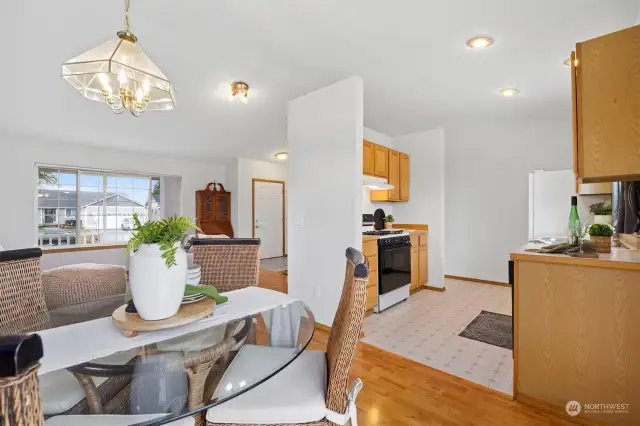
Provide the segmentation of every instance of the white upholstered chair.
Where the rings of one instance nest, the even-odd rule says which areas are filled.
[[[206,418],[208,426],[273,425],[304,425],[308,426],[345,425],[350,420],[353,426],[357,425],[355,399],[363,383],[358,379],[347,389],[350,368],[353,361],[362,326],[366,303],[368,272],[367,261],[363,254],[349,247],[346,254],[347,259],[346,274],[342,294],[330,334],[327,352],[305,351],[288,366],[273,377],[245,393],[208,410]],[[225,398],[228,384],[244,380],[251,383],[251,376],[270,366],[278,368],[290,355],[291,349],[245,345],[240,350],[224,374],[213,397]],[[260,367],[255,365],[256,357],[262,359]]]

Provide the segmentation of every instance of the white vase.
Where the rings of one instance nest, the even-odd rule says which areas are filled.
[[[130,258],[129,270],[130,288],[134,304],[140,317],[145,320],[159,320],[171,317],[177,313],[180,307],[185,291],[187,267],[187,253],[180,247],[180,243],[176,243],[178,249],[175,256],[176,264],[169,269],[161,256],[162,252],[157,244],[148,245],[144,243]]]
[[[594,223],[597,224],[605,224],[612,225],[613,220],[612,219],[612,215],[594,215]]]

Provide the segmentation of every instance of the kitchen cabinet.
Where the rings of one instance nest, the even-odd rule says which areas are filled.
[[[383,146],[379,145],[374,145],[374,176],[384,178],[388,178],[389,172],[388,164],[388,159],[389,149]]]
[[[374,175],[374,143],[364,140],[363,143],[363,174],[366,175],[370,175],[370,176]]]
[[[379,176],[378,172],[382,167],[378,168],[380,163],[384,162],[386,170],[385,178],[387,178],[388,183],[395,187],[391,190],[374,190],[370,191],[370,201],[374,202],[401,201],[409,201],[409,155],[364,141],[366,145],[371,144],[373,148],[366,148],[366,152],[373,151],[375,176]],[[365,152],[365,145],[363,145],[363,162],[370,161],[365,157],[370,155]],[[366,171],[369,166],[363,166],[363,173],[367,175]],[[384,153],[384,159],[382,159],[382,153]]]
[[[409,201],[409,187],[410,180],[409,176],[410,174],[409,155],[403,153],[399,153],[399,197],[399,201]]]
[[[419,247],[411,247],[411,281],[410,290],[415,290],[420,286],[419,279]]]
[[[363,254],[368,258],[369,264],[369,274],[367,288],[366,310],[368,311],[373,309],[377,305],[378,291],[378,244],[377,239],[371,238],[365,238],[363,241]]]
[[[574,172],[581,183],[605,182],[640,179],[640,126],[637,125],[640,114],[640,102],[637,97],[640,92],[640,26],[635,26],[630,28],[580,43],[576,44],[576,51],[572,54],[571,69],[572,91]]]
[[[418,273],[419,285],[423,286],[428,284],[428,250],[427,246],[419,246],[418,251]]]

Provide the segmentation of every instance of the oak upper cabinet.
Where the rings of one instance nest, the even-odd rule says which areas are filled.
[[[574,171],[579,179],[585,183],[640,179],[640,104],[640,35],[640,26],[635,26],[630,28],[577,44],[571,65],[572,73],[572,85],[574,144]]]
[[[399,200],[400,178],[400,157],[398,151],[393,150],[389,150],[388,159],[389,163],[388,170],[389,170],[388,183],[395,187],[389,191],[389,198],[391,201],[395,201]]]
[[[403,153],[399,153],[399,192],[398,196],[400,201],[408,201],[409,199],[410,177],[409,179],[410,171],[409,156]]]
[[[374,143],[364,140],[363,143],[363,174],[373,176],[374,174]]]
[[[383,146],[374,144],[374,176],[384,178],[388,178],[389,172],[389,168],[388,157],[389,149]]]

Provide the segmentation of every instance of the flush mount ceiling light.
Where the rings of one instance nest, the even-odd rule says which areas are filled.
[[[232,82],[230,86],[229,100],[233,101],[235,98],[239,98],[243,103],[248,103],[248,96],[249,86],[247,83],[240,81]]]
[[[520,91],[514,88],[503,88],[505,89],[501,89],[499,93],[504,96],[507,97],[512,97],[517,95],[521,92]]]
[[[276,159],[281,160],[286,160],[288,157],[288,153],[286,152],[279,152],[274,155]]]
[[[478,36],[480,37],[475,37],[467,41],[467,46],[473,49],[482,49],[486,48],[490,46],[494,43],[494,41],[491,37],[485,36]]]
[[[124,30],[117,32],[118,38],[110,40],[82,54],[71,59],[62,65],[62,77],[87,99],[105,103],[115,112],[119,114],[127,110],[134,116],[139,116],[142,112],[156,110],[173,110],[175,106],[175,98],[171,82],[137,44],[137,37],[130,31],[129,20],[129,0],[125,0],[125,19]]]

